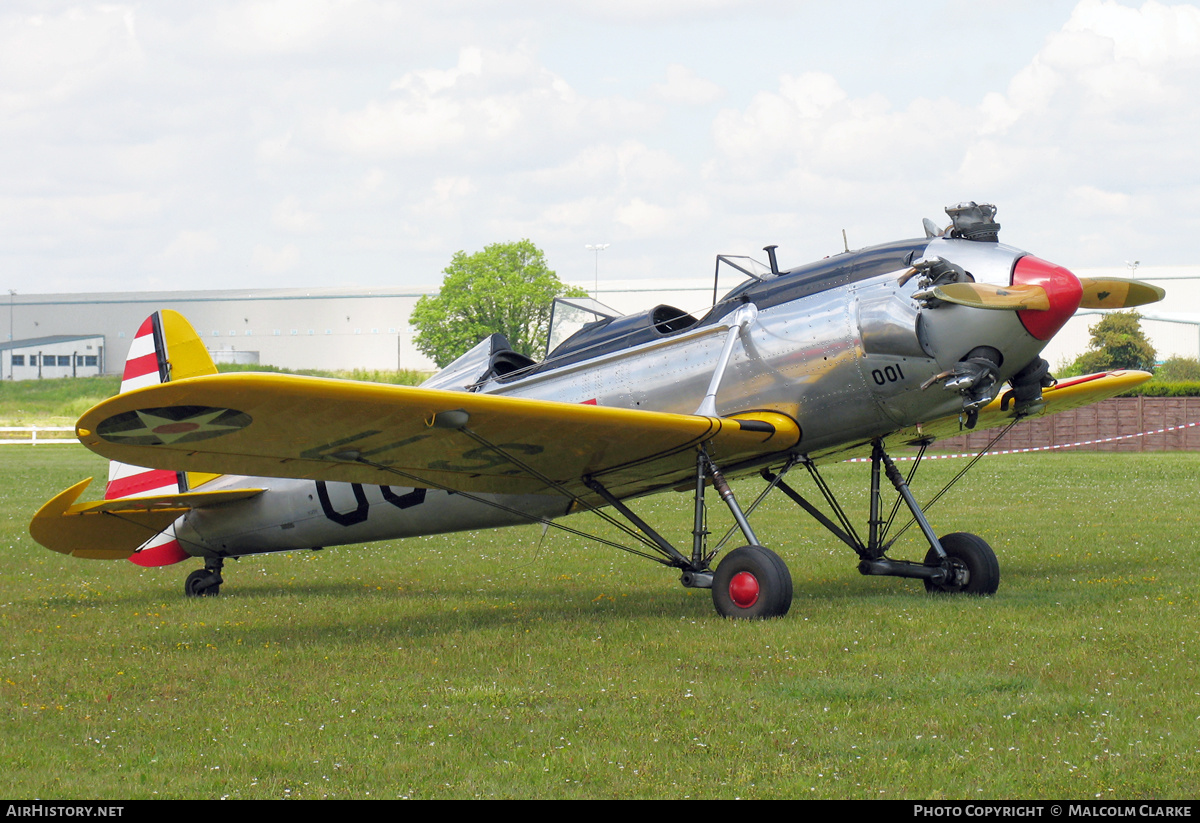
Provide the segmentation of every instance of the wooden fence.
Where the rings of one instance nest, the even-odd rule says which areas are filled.
[[[1200,406],[1200,397],[1160,398],[1137,397],[1133,398],[1113,398],[1087,407],[1020,422],[997,444],[996,449],[1023,449],[1082,444],[1079,449],[1124,452],[1200,450]],[[996,430],[970,433],[939,442],[937,447],[973,451],[981,448],[996,434]]]

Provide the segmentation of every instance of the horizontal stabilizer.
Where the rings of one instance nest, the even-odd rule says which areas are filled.
[[[151,538],[168,528],[178,517],[191,509],[222,504],[249,498],[262,493],[263,489],[240,489],[192,492],[76,503],[90,482],[90,477],[62,492],[44,505],[34,517],[30,525],[30,534],[40,544],[52,550],[77,557],[91,559],[126,559]]]

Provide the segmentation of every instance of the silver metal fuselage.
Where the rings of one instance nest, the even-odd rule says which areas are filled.
[[[996,243],[936,238],[907,244],[907,258],[865,277],[854,268],[865,252],[846,253],[814,265],[830,283],[788,300],[776,296],[757,308],[757,317],[740,330],[716,397],[716,409],[721,416],[756,410],[780,411],[799,422],[802,438],[795,451],[813,455],[883,437],[901,428],[961,413],[961,394],[926,382],[952,368],[978,346],[990,347],[1002,355],[997,386],[1027,365],[1047,343],[1028,333],[1015,311],[987,311],[949,303],[929,310],[912,297],[918,286],[915,278],[901,279],[913,261],[937,256],[966,270],[979,282],[1010,286],[1015,263],[1025,252]],[[504,509],[446,492],[281,479],[225,477],[205,488],[256,486],[268,491],[253,499],[188,513],[176,523],[176,534],[194,555],[232,555],[333,545],[507,525],[530,521],[518,511],[540,519],[565,515],[569,501],[557,495],[492,496]],[[594,356],[575,357],[556,367],[551,360],[523,374],[487,378],[480,371],[454,389],[544,400],[688,414],[695,413],[708,388],[729,334],[736,304],[723,299],[709,316],[680,331],[666,331],[632,346],[609,345]],[[804,274],[798,269],[773,279],[780,286]],[[756,289],[744,291],[750,303]]]

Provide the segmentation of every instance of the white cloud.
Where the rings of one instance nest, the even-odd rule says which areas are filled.
[[[320,220],[312,211],[302,208],[297,197],[289,197],[276,204],[272,214],[272,224],[288,233],[307,234],[320,230]]]
[[[233,53],[250,56],[310,56],[332,52],[337,53],[372,52],[388,45],[389,33],[397,31],[420,31],[421,11],[419,4],[399,3],[376,0],[252,0],[222,4],[210,16],[202,14],[189,23],[210,36],[214,44]]]
[[[331,147],[363,156],[386,157],[429,155],[461,147],[471,153],[490,142],[521,138],[520,128],[532,130],[540,119],[574,102],[568,88],[556,77],[524,57],[465,48],[460,51],[457,66],[448,70],[420,70],[407,73],[391,85],[391,94],[383,100],[374,99],[358,110],[328,112],[320,129]]]
[[[901,205],[974,198],[996,200],[1004,217],[1020,212],[1034,229],[1030,242],[1046,242],[1081,265],[1101,262],[1100,256],[1115,253],[1111,243],[1096,244],[1096,221],[1125,221],[1111,233],[1138,242],[1124,226],[1136,221],[1146,243],[1166,243],[1161,233],[1184,201],[1195,201],[1200,184],[1193,150],[1200,120],[1200,8],[1148,2],[1137,8],[1099,0],[1082,0],[1069,19],[1012,78],[1004,92],[983,90],[974,106],[939,98],[916,98],[900,109],[880,94],[849,95],[837,78],[823,71],[781,76],[775,91],[759,91],[744,108],[723,110],[713,123],[717,162],[710,167],[714,182],[755,192],[760,197],[804,211],[815,198],[828,210],[847,208],[857,197]],[[755,209],[753,202],[735,196],[726,206]],[[1072,216],[1082,223],[1072,243]]]
[[[1200,10],[1193,5],[1168,6],[1151,0],[1138,8],[1129,7],[1110,0],[1083,0],[1075,9],[1070,20],[1063,29],[1067,32],[1082,32],[1109,40],[1112,45],[1112,57],[1118,61],[1131,60],[1139,64],[1169,66],[1176,63],[1182,57],[1189,56],[1193,59],[1200,57]]]
[[[459,220],[463,215],[470,213],[477,193],[477,187],[469,176],[438,177],[428,189],[424,198],[414,204],[411,213],[415,219]]]
[[[708,203],[700,196],[688,196],[672,204],[650,203],[637,196],[616,209],[615,217],[617,224],[625,228],[629,236],[635,238],[653,238],[667,246],[682,233],[690,232],[688,228],[706,221],[710,213]]]
[[[177,277],[184,274],[193,276],[204,273],[220,249],[220,245],[216,237],[209,231],[197,230],[184,230],[177,233],[170,241],[157,259],[158,269],[168,277]],[[186,287],[184,281],[176,280],[171,284],[180,288]],[[193,280],[192,285],[200,285]]]
[[[641,24],[668,21],[692,22],[699,18],[717,18],[757,4],[750,0],[655,0],[651,3],[644,0],[582,0],[572,5],[580,12],[590,17],[624,23]],[[558,6],[557,2],[547,5]]]
[[[182,259],[211,254],[219,248],[216,238],[208,231],[186,230],[178,233],[163,252],[165,257]]]
[[[993,42],[993,12],[965,12],[944,26],[943,3],[918,1],[902,13],[866,2],[851,7],[773,2],[587,3],[581,7],[531,0],[502,4],[418,4],[365,0],[223,0],[219,3],[46,6],[38,0],[17,0],[0,13],[0,219],[0,271],[47,271],[46,283],[68,282],[76,274],[129,285],[190,258],[211,269],[214,288],[285,271],[296,283],[323,283],[349,253],[362,284],[434,281],[452,252],[528,235],[544,245],[555,268],[591,274],[585,243],[612,242],[601,267],[615,277],[645,274],[638,266],[682,275],[711,269],[711,252],[748,252],[775,241],[791,262],[840,249],[843,226],[855,246],[919,232],[919,219],[961,199],[992,200],[1000,207],[1005,239],[1072,266],[1101,264],[1112,255],[1190,263],[1200,187],[1194,156],[1200,113],[1200,11],[1195,4],[1101,0],[1030,2],[1026,40]],[[926,43],[895,37],[915,16],[931,34]],[[817,27],[824,36],[800,50],[795,35]]]
[[[631,124],[649,120],[645,106],[618,98],[589,99],[578,95],[564,79],[547,69],[521,49],[505,52],[473,48],[461,48],[455,68],[444,70],[420,70],[409,72],[393,83],[387,98],[374,99],[357,109],[334,109],[326,113],[316,128],[327,149],[373,159],[409,159],[443,156],[458,166],[491,165],[536,165],[563,155],[574,142],[595,134],[629,129]]]
[[[0,76],[4,78],[0,98],[6,107],[17,106],[44,105],[47,99],[73,98],[87,91],[101,88],[119,75],[125,75],[143,66],[144,56],[136,38],[132,8],[117,6],[102,6],[91,8],[73,8],[57,14],[0,14]]]
[[[880,192],[900,184],[914,191],[925,190],[955,167],[976,115],[947,100],[914,99],[905,109],[896,109],[879,93],[852,98],[831,75],[812,71],[802,75],[781,77],[777,91],[758,93],[744,110],[723,110],[714,121],[714,140],[719,155],[712,169],[717,178],[731,185],[773,194],[778,205],[786,204],[807,210],[816,199],[827,207],[850,204],[872,189]]]
[[[287,245],[281,248],[275,249],[260,244],[255,246],[252,253],[252,263],[256,269],[269,274],[279,274],[287,272],[295,268],[300,263],[300,252],[294,245]]]
[[[668,103],[699,106],[714,102],[724,95],[724,89],[718,84],[699,76],[690,67],[674,63],[667,67],[667,74],[665,82],[654,85],[652,89],[656,96]]]

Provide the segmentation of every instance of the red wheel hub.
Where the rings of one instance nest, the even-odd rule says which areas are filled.
[[[760,589],[757,579],[752,573],[744,571],[734,575],[729,584],[729,594],[732,601],[736,606],[743,609],[752,607],[757,601],[760,593]]]

